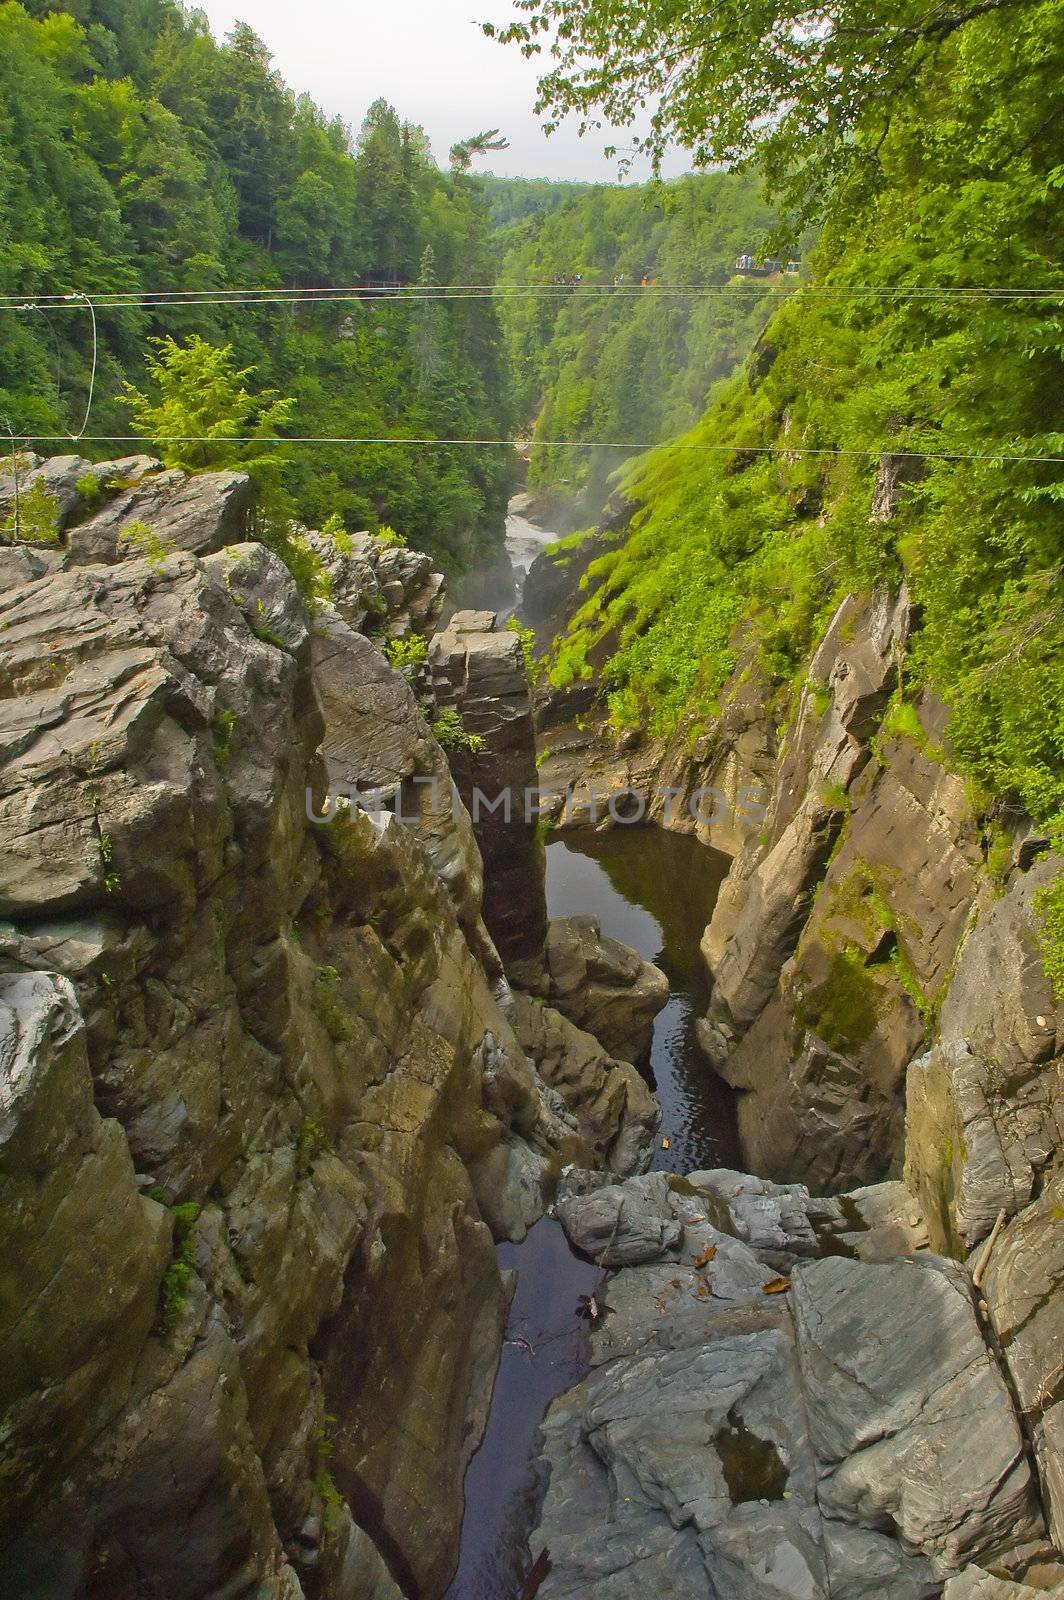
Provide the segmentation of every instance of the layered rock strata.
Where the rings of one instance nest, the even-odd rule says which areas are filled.
[[[513,1031],[516,1004],[481,916],[482,864],[466,814],[445,783],[438,803],[401,821],[376,799],[447,766],[408,686],[343,616],[359,614],[357,549],[333,575],[340,603],[309,618],[285,567],[258,543],[235,543],[214,524],[182,550],[170,536],[146,552],[117,542],[113,565],[80,560],[76,537],[90,523],[79,511],[56,549],[7,548],[0,599],[0,1075],[0,1228],[8,1289],[0,1304],[0,1386],[6,1425],[0,1445],[0,1591],[45,1600],[255,1596],[257,1600],[380,1600],[441,1594],[455,1561],[465,1465],[482,1429],[509,1294],[492,1245],[537,1218],[562,1160],[606,1160],[620,1174],[645,1163],[656,1109],[633,1072],[594,1045],[565,1039],[548,1084]],[[368,813],[327,803],[332,781],[374,799]],[[384,599],[397,627],[410,595]],[[84,464],[41,472],[54,486]],[[204,476],[187,493],[214,494]]]

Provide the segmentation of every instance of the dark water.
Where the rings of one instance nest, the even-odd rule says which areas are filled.
[[[662,1135],[670,1145],[656,1150],[653,1167],[674,1172],[739,1163],[734,1096],[711,1072],[694,1041],[694,1020],[705,1011],[709,987],[698,947],[729,861],[687,837],[649,828],[628,827],[605,833],[555,836],[546,849],[546,890],[550,916],[596,915],[604,933],[627,944],[663,968],[670,980],[672,997],[655,1022],[650,1063],[662,1109]],[[551,1400],[581,1379],[587,1371],[587,1325],[577,1314],[578,1296],[592,1292],[602,1275],[594,1265],[571,1252],[559,1223],[545,1216],[520,1244],[498,1246],[500,1266],[517,1271],[518,1281],[508,1327],[508,1339],[528,1341],[504,1345],[486,1437],[468,1470],[460,1566],[444,1600],[515,1600],[530,1563],[528,1543],[543,1492],[533,1470],[538,1428]]]
[[[694,1023],[706,1011],[709,995],[708,979],[699,945],[730,860],[690,837],[650,827],[628,826],[601,833],[555,835],[547,848],[547,903],[550,916],[592,914],[598,918],[604,933],[630,946],[663,969],[670,981],[671,999],[655,1021],[650,1061],[655,1090],[662,1107],[662,1135],[670,1141],[666,1150],[658,1142],[653,1168],[681,1172],[714,1166],[741,1166],[734,1093],[711,1070],[695,1039]]]
[[[588,1324],[577,1315],[578,1296],[591,1293],[603,1276],[599,1268],[571,1251],[561,1226],[550,1216],[537,1221],[523,1242],[498,1246],[500,1267],[518,1271],[517,1286],[507,1327],[507,1341],[503,1348],[487,1431],[466,1475],[466,1504],[459,1569],[444,1600],[515,1600],[529,1566],[528,1543],[543,1490],[533,1469],[537,1431],[551,1400],[580,1380],[588,1366]]]

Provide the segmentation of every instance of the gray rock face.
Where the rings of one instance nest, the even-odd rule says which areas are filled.
[[[203,473],[190,478],[176,469],[140,476],[93,516],[71,528],[67,535],[67,560],[70,566],[109,562],[141,554],[136,526],[141,523],[165,548],[206,554],[243,538],[245,515],[251,500],[251,482],[246,473],[231,470]]]
[[[624,1185],[595,1186],[590,1192],[571,1194],[564,1191],[556,1206],[557,1215],[571,1243],[605,1267],[627,1266],[659,1258],[667,1251],[677,1247],[682,1237],[682,1228],[672,1214],[668,1181],[665,1174],[656,1173],[628,1180]]]
[[[960,779],[911,739],[898,739],[885,744],[885,767],[866,769],[852,784],[848,825],[821,884],[814,905],[767,1005],[737,1045],[717,1064],[731,1083],[747,1092],[740,1107],[740,1127],[748,1163],[775,1178],[803,1178],[823,1192],[899,1171],[904,1137],[903,1087],[906,1068],[925,1036],[925,1014],[946,980],[982,890],[976,830]]]
[[[867,743],[892,687],[909,626],[908,600],[904,590],[896,597],[881,588],[864,605],[851,596],[842,602],[809,666],[809,684],[801,698],[792,737],[776,770],[764,845],[749,836],[724,886],[702,947],[714,981],[713,1015],[741,1033],[756,1019],[771,994],[809,912],[813,890],[823,871],[843,819],[834,793],[842,795],[869,761]]]
[[[1064,1052],[1064,1005],[1057,1001],[1039,958],[1034,899],[1060,868],[1059,858],[1047,858],[1016,877],[1005,896],[993,904],[965,942],[940,1012],[940,1042],[908,1068],[906,1123],[906,1180],[920,1199],[937,1247],[962,1253],[988,1234],[1001,1208],[1011,1215],[1027,1204],[1064,1143],[1064,1093],[1058,1065]]]
[[[433,688],[439,710],[457,714],[464,732],[483,742],[475,752],[452,742],[447,753],[461,797],[469,810],[485,868],[484,919],[511,977],[524,987],[534,987],[540,975],[546,926],[546,913],[541,855],[537,847],[535,823],[536,751],[530,686],[519,637],[508,629],[497,630],[493,612],[458,611],[430,644],[429,661]]]
[[[430,630],[444,599],[445,580],[425,554],[402,545],[387,543],[366,532],[353,532],[340,544],[326,535],[311,530],[306,536],[322,561],[329,578],[331,604],[342,619],[355,631],[384,628],[392,636]]]
[[[462,926],[486,948],[490,943],[479,924],[483,891],[483,867],[468,814],[459,800],[444,753],[430,733],[407,680],[391,668],[370,641],[352,630],[336,612],[327,612],[313,621],[312,644],[315,684],[325,721],[324,755],[332,804],[354,792],[362,796],[369,810],[379,805],[396,809],[422,842],[440,879],[449,887]]]
[[[465,1465],[482,1429],[508,1300],[488,1225],[519,1234],[543,1208],[546,1173],[575,1148],[586,1162],[640,1143],[625,1070],[600,1062],[601,1118],[579,1116],[588,1087],[539,1079],[498,1002],[508,998],[479,920],[477,854],[459,806],[406,828],[394,817],[343,814],[317,825],[325,787],[312,632],[287,569],[260,546],[235,546],[200,560],[187,552],[44,572],[0,594],[0,839],[0,1151],[6,1184],[0,1247],[11,1292],[0,1305],[3,1404],[0,1475],[11,1486],[0,1531],[0,1592],[23,1594],[29,1573],[42,1600],[140,1600],[142,1573],[153,1572],[169,1598],[235,1595],[294,1600],[391,1600],[396,1590],[344,1504],[375,1507],[372,1532],[400,1556],[425,1600],[441,1594],[454,1563]],[[438,747],[418,724],[408,687],[334,614],[319,665],[328,681],[326,754],[348,777],[371,782],[441,763]]]
[[[77,486],[87,479],[94,480],[102,493],[110,482],[129,484],[161,469],[161,464],[156,458],[143,454],[133,455],[102,463],[92,463],[75,454],[52,457],[44,460],[29,453],[20,456],[18,491],[20,496],[30,492],[38,482],[56,500],[59,524],[64,528],[75,515],[84,510],[87,504]],[[0,518],[5,519],[14,512],[16,488],[13,472],[6,470],[0,477]]]
[[[591,915],[552,919],[547,932],[546,957],[550,1002],[577,1026],[594,1035],[611,1055],[633,1063],[643,1058],[649,1047],[653,1019],[669,999],[669,984],[663,972],[617,941],[602,935],[598,920]]]
[[[821,1467],[819,1502],[827,1514],[878,1529],[896,1528],[904,1541],[925,1551],[937,1576],[945,1577],[974,1557],[1011,1546],[1038,1532],[1039,1518],[1021,1433],[999,1371],[979,1332],[964,1270],[938,1257],[870,1264],[835,1257],[798,1266],[794,1276],[794,1310],[811,1437]]]
[[[1004,1384],[980,1335],[962,1270],[937,1258],[872,1265],[834,1255],[797,1262],[790,1290],[775,1274],[781,1220],[792,1259],[841,1207],[743,1174],[719,1171],[672,1179],[656,1174],[612,1187],[599,1176],[573,1174],[558,1213],[587,1249],[610,1240],[620,1200],[626,1201],[616,1239],[634,1245],[639,1263],[614,1272],[598,1298],[609,1306],[593,1334],[592,1373],[553,1405],[544,1426],[544,1461],[550,1472],[541,1525],[531,1545],[550,1548],[553,1567],[540,1592],[548,1598],[662,1595],[684,1600],[742,1596],[749,1600],[874,1600],[928,1600],[977,1552],[998,1564],[1039,1529],[1020,1433]],[[861,1196],[870,1216],[893,1214],[897,1197]],[[751,1242],[735,1237],[742,1217]]]
[[[1061,1363],[1064,1335],[1064,1175],[1055,1174],[1038,1200],[1019,1213],[1007,1226],[994,1245],[982,1288],[1016,1394],[1032,1437],[1051,1533],[1058,1549],[1064,1549],[1064,1398],[1060,1391]]]
[[[609,1057],[596,1038],[573,1025],[562,1014],[536,997],[516,993],[506,1011],[521,1047],[534,1062],[542,1080],[559,1095],[591,1146],[603,1152],[607,1170],[622,1177],[640,1172],[649,1162],[653,1138],[660,1121],[660,1109],[640,1074],[630,1063]]]
[[[7,1544],[39,1503],[54,1492],[72,1461],[119,1411],[145,1341],[155,1321],[159,1283],[170,1256],[170,1218],[164,1207],[138,1193],[128,1147],[119,1123],[101,1118],[93,1103],[84,1025],[70,983],[50,973],[0,973],[0,1168],[3,1172],[4,1204],[0,1211],[0,1258],[4,1263],[5,1290],[0,1310],[0,1400],[5,1414],[4,1462],[19,1464],[17,1473],[7,1473],[0,1509],[0,1546]]]

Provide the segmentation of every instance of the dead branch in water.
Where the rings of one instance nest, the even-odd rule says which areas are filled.
[[[536,1559],[518,1595],[516,1600],[534,1600],[542,1583],[551,1570],[551,1558],[548,1550],[544,1548]]]

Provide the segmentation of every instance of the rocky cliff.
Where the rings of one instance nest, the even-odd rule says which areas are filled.
[[[882,585],[843,600],[797,679],[783,690],[768,683],[754,651],[736,639],[738,662],[709,728],[682,727],[668,746],[609,733],[594,682],[545,697],[541,781],[576,794],[558,818],[562,826],[622,826],[648,796],[644,819],[693,832],[733,857],[702,942],[713,993],[699,1033],[707,1064],[737,1089],[745,1165],[765,1178],[840,1199],[852,1221],[856,1191],[887,1212],[901,1194],[935,1255],[886,1277],[837,1262],[838,1240],[822,1238],[787,1288],[784,1311],[751,1292],[676,1340],[661,1297],[707,1299],[685,1271],[706,1242],[697,1230],[686,1256],[683,1229],[651,1233],[665,1263],[636,1293],[627,1268],[603,1290],[616,1312],[596,1341],[596,1361],[617,1361],[556,1407],[546,1433],[553,1474],[543,1533],[561,1559],[543,1594],[635,1593],[645,1571],[691,1570],[683,1595],[872,1594],[992,1594],[995,1579],[963,1571],[969,1560],[1008,1570],[1056,1593],[1062,1573],[1002,1547],[1015,1507],[982,1534],[950,1533],[936,1511],[934,1534],[906,1523],[906,1497],[928,1509],[921,1450],[897,1439],[898,1416],[928,1413],[909,1381],[951,1394],[956,1374],[881,1373],[878,1346],[899,1305],[908,1306],[896,1334],[910,1364],[972,1347],[1005,1409],[993,1430],[1034,1470],[1027,1505],[1042,1519],[1036,1539],[1062,1547],[1064,1486],[1060,1471],[1064,1274],[1057,1242],[1064,1161],[1064,1006],[1045,971],[1039,896],[1062,870],[1028,817],[991,808],[951,761],[947,711],[932,695],[907,693],[907,649],[913,620],[908,593]],[[735,1434],[767,1439],[766,1416],[807,1416],[808,1436],[775,1440],[773,1461],[808,1462],[809,1515],[772,1494],[761,1532],[761,1494],[733,1493]],[[729,1366],[704,1343],[736,1336],[774,1348],[764,1367]],[[847,1407],[833,1367],[880,1395],[878,1405],[843,1438]],[[731,1387],[758,1395],[760,1422],[699,1411]],[[981,1426],[965,1406],[941,1481],[950,1483],[958,1459],[979,1470],[982,1454],[960,1426]],[[930,1569],[896,1566],[871,1537],[887,1529],[924,1555]],[[884,461],[870,514],[890,519],[900,493],[893,461]],[[649,1418],[664,1389],[675,1397],[680,1420],[664,1432]],[[564,586],[557,572],[539,586],[564,616]],[[886,1254],[907,1262],[916,1242],[901,1230]],[[658,1194],[670,1226],[682,1223],[683,1200]],[[687,1434],[688,1395],[700,1416],[693,1457]],[[843,1548],[856,1527],[867,1530],[863,1554]],[[794,1570],[773,1567],[767,1552],[787,1548]],[[883,1245],[851,1239],[864,1265]],[[719,1178],[692,1179],[720,1196]]]
[[[481,1432],[509,1294],[492,1241],[519,1235],[540,1212],[565,1159],[634,1172],[645,1162],[656,1111],[636,1072],[535,997],[513,995],[481,913],[484,870],[469,820],[410,686],[357,626],[400,632],[432,616],[440,586],[425,560],[358,535],[346,548],[312,534],[326,560],[334,602],[309,615],[285,566],[239,525],[247,485],[232,474],[185,479],[144,458],[92,467],[64,459],[31,467],[58,501],[62,536],[50,547],[10,544],[0,550],[0,829],[0,1173],[2,1207],[0,1591],[15,1597],[381,1600],[442,1593],[455,1560],[464,1466]]]

